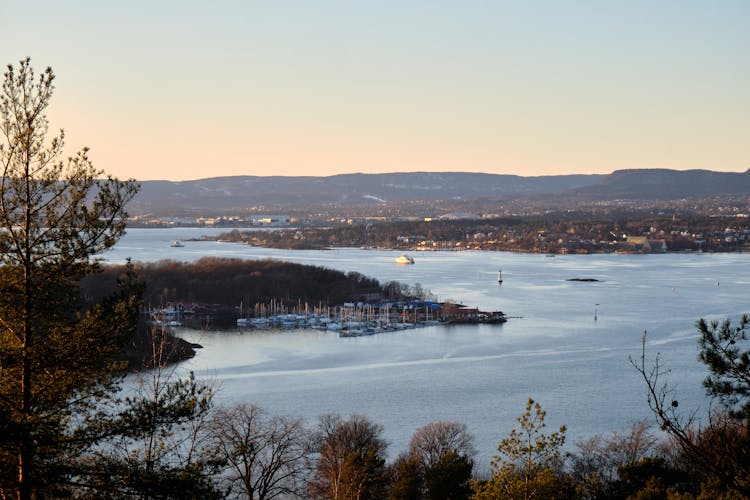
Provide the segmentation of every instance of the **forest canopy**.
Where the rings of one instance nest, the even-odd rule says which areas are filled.
[[[286,302],[335,305],[350,301],[371,300],[375,298],[397,299],[412,292],[411,288],[395,283],[380,284],[377,280],[355,272],[346,273],[322,267],[271,260],[249,260],[206,257],[191,263],[166,260],[150,263],[134,263],[134,269],[139,278],[145,284],[144,303],[155,307],[177,302],[186,303],[209,304],[236,307],[242,302],[247,306],[257,303],[266,303],[272,300],[282,300]],[[102,273],[87,278],[83,284],[83,292],[89,300],[96,300],[113,288],[124,267],[119,265],[105,266]]]

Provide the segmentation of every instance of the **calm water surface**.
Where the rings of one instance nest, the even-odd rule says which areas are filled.
[[[416,264],[402,267],[393,262],[401,252],[353,249],[322,251],[291,251],[257,248],[239,244],[184,241],[220,230],[183,228],[179,229],[132,229],[105,258],[112,262],[170,259],[189,262],[205,256],[284,260],[367,274],[382,281],[397,280],[411,284],[419,283],[440,297],[489,310],[502,310],[514,318],[504,325],[434,327],[358,338],[339,338],[336,334],[307,331],[275,332],[204,332],[185,330],[180,335],[205,347],[183,366],[220,386],[220,402],[255,402],[276,413],[305,417],[311,424],[323,413],[363,413],[384,426],[392,456],[406,447],[414,429],[435,420],[465,421],[477,439],[480,467],[486,467],[500,439],[512,428],[529,395],[539,401],[547,411],[549,429],[566,423],[570,442],[600,432],[622,431],[635,420],[649,418],[643,384],[628,361],[628,355],[639,356],[642,333],[647,329],[649,356],[660,352],[677,388],[681,408],[707,407],[700,383],[706,372],[697,360],[697,336],[694,325],[697,318],[735,318],[749,310],[750,254],[578,255],[554,256],[492,252],[411,252]],[[570,282],[569,278],[596,278],[599,282]],[[174,239],[184,240],[182,249],[168,246]],[[500,268],[505,281],[500,287],[495,280]]]

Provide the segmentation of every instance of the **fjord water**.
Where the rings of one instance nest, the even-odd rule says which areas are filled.
[[[706,372],[697,359],[696,319],[733,319],[750,310],[750,254],[578,255],[546,255],[496,252],[411,252],[416,264],[400,267],[393,260],[403,252],[355,249],[319,251],[293,251],[258,248],[240,244],[185,240],[218,231],[205,229],[133,229],[103,258],[119,264],[129,257],[136,261],[172,260],[193,261],[204,256],[283,260],[363,273],[383,281],[395,280],[424,286],[444,300],[451,299],[486,310],[503,310],[511,319],[504,325],[440,326],[354,338],[339,338],[337,334],[307,330],[276,332],[243,331],[209,332],[182,330],[180,336],[204,346],[193,359],[182,364],[181,369],[194,371],[218,386],[220,403],[256,403],[276,413],[303,417],[312,425],[321,413],[363,413],[384,427],[392,456],[405,448],[414,429],[436,420],[464,421],[477,439],[480,467],[486,467],[500,439],[512,428],[528,397],[534,397],[546,409],[549,430],[566,423],[570,442],[598,433],[624,430],[634,421],[650,417],[644,385],[627,358],[640,356],[641,337],[647,329],[647,359],[661,353],[663,366],[671,368],[669,379],[676,387],[676,397],[684,410],[709,407],[700,384]],[[170,242],[181,239],[186,246],[172,249]],[[594,278],[597,282],[576,282],[570,278]],[[497,273],[501,268],[504,282],[498,287]]]

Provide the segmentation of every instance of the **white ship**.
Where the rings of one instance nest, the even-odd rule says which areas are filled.
[[[414,259],[408,255],[404,254],[399,257],[395,260],[396,263],[401,264],[414,264]]]

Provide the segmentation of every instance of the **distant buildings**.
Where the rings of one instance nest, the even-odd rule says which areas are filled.
[[[629,236],[627,239],[626,244],[631,247],[631,251],[635,252],[650,253],[665,253],[667,250],[667,245],[665,240],[651,240],[644,236]]]
[[[250,218],[252,225],[265,226],[272,226],[276,227],[281,226],[289,226],[291,222],[291,217],[288,215],[255,215]]]
[[[230,216],[204,217],[206,216],[192,217],[172,217],[164,216],[160,217],[144,216],[135,216],[129,220],[129,224],[133,226],[162,227],[193,227],[197,226],[212,227],[249,227],[253,226],[274,227],[287,227],[291,225],[294,219],[289,215],[254,215],[250,217]]]
[[[480,219],[480,216],[474,213],[453,212],[451,213],[447,213],[438,217],[441,220],[465,220]]]

